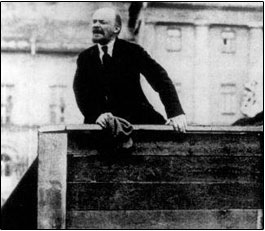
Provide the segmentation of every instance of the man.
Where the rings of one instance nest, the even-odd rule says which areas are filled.
[[[108,8],[103,8],[96,11],[93,16],[93,23],[92,28],[93,36],[92,41],[97,44],[91,47],[80,54],[77,61],[77,69],[73,86],[78,106],[85,118],[85,123],[97,123],[105,128],[107,119],[114,116],[123,118],[134,124],[169,124],[173,126],[175,130],[185,132],[186,128],[186,119],[175,89],[165,70],[149,56],[145,50],[138,45],[117,38],[122,28],[120,15],[114,9]],[[158,112],[156,112],[153,108],[143,93],[140,83],[140,74],[143,74],[155,91],[159,93],[161,100],[165,107],[168,118],[167,122]]]

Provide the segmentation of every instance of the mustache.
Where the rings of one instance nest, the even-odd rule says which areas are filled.
[[[104,36],[104,34],[103,30],[102,30],[98,28],[93,28],[92,32],[95,33],[103,34]]]

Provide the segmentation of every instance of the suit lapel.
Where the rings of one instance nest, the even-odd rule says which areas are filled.
[[[93,59],[96,65],[96,67],[102,69],[102,64],[100,59],[98,46],[96,46],[98,45],[94,46],[94,48],[92,52]]]
[[[93,67],[91,70],[93,70],[91,74],[92,77],[94,81],[98,83],[102,86],[103,84],[104,79],[103,78],[103,66],[100,59],[98,46],[96,45],[95,45],[92,50],[90,54],[90,58],[93,64],[92,63]]]
[[[112,57],[114,62],[114,66],[115,64],[119,67],[122,63],[123,56],[124,52],[123,52],[120,40],[117,38],[114,44],[113,53]]]

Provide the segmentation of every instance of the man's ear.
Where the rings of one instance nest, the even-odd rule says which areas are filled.
[[[121,29],[119,26],[115,26],[114,31],[116,34],[120,33]]]

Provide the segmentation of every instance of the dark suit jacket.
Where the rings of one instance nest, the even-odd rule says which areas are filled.
[[[107,112],[111,112],[115,116],[121,117],[135,124],[162,124],[166,121],[159,113],[155,111],[143,93],[140,83],[140,73],[143,74],[155,91],[159,93],[161,100],[165,107],[168,118],[183,114],[183,111],[175,89],[165,70],[154,60],[150,57],[144,49],[138,45],[117,38],[114,45],[111,66],[106,70],[102,64],[99,55],[99,50],[97,45],[91,47],[80,54],[77,61],[77,69],[73,86],[78,106],[85,118],[85,123],[94,123],[100,114]]]

